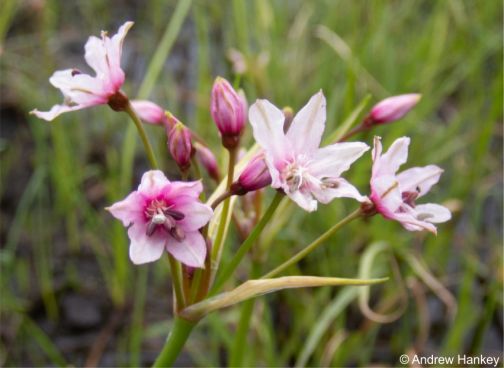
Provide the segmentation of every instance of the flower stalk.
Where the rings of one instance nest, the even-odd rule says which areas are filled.
[[[277,267],[273,270],[261,277],[261,279],[267,279],[276,276],[283,271],[292,265],[298,262],[321,245],[331,236],[337,231],[341,228],[355,219],[360,218],[363,214],[361,208],[359,208],[340,221],[334,225],[318,238],[305,248],[283,263]]]
[[[146,133],[143,127],[143,125],[135,111],[129,102],[124,111],[128,114],[134,123],[137,129],[139,135],[141,139],[149,162],[152,169],[157,169],[158,165],[153,149],[150,143]]]

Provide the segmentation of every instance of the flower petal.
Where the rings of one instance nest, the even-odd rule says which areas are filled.
[[[142,264],[158,260],[161,256],[165,247],[167,237],[162,232],[156,232],[151,236],[147,236],[145,225],[141,224],[135,224],[128,229],[128,235],[130,239],[130,243],[129,254],[130,258],[134,264]]]
[[[51,121],[53,120],[61,114],[72,111],[74,111],[82,109],[87,107],[89,106],[81,105],[70,106],[64,105],[55,105],[48,111],[40,111],[36,109],[31,111],[30,114],[32,114],[38,117],[47,121]]]
[[[409,231],[421,231],[426,230],[434,234],[437,234],[437,228],[429,222],[419,220],[411,213],[395,213],[393,219],[401,223],[402,226]]]
[[[186,265],[191,267],[204,268],[204,263],[206,256],[206,246],[204,238],[197,230],[193,232],[186,232],[184,240],[178,241],[171,237],[167,240],[166,247],[167,251],[171,254],[178,260]]]
[[[201,180],[197,180],[199,181],[185,182],[179,181],[171,183],[171,187],[170,189],[169,196],[175,199],[176,203],[176,198],[180,196],[186,196],[197,199],[203,190],[203,186]]]
[[[265,151],[267,156],[269,155],[276,168],[277,162],[281,162],[293,156],[292,148],[283,131],[284,117],[283,112],[277,108],[267,100],[258,100],[249,108],[249,120],[253,129],[253,134],[256,141]]]
[[[114,203],[112,206],[105,208],[108,211],[116,218],[120,220],[123,224],[126,227],[133,223],[140,224],[143,218],[143,214],[144,200],[143,196],[136,191],[134,191],[127,196],[124,200]]]
[[[381,147],[376,148],[373,153],[374,160],[373,171],[373,177],[380,175],[391,175],[396,173],[400,166],[407,161],[408,153],[408,147],[410,143],[410,137],[402,137],[393,142],[386,153],[380,156],[377,154]],[[375,143],[377,142],[375,139]]]
[[[310,173],[318,178],[329,177],[339,177],[341,173],[349,169],[352,163],[358,159],[365,152],[369,149],[369,146],[364,143],[358,142],[350,142],[346,143],[337,143],[318,149],[313,156],[309,167]]]
[[[394,175],[386,175],[371,180],[371,194],[370,198],[373,202],[380,213],[388,218],[392,218],[394,213],[403,205],[402,195],[399,188],[399,185]]]
[[[415,207],[416,216],[419,220],[428,222],[433,223],[442,223],[447,221],[451,219],[451,213],[446,207],[436,204],[428,203],[426,204],[422,204]]]
[[[321,139],[325,128],[326,114],[326,100],[321,90],[319,92],[312,96],[306,105],[296,114],[286,135],[290,142],[293,148],[297,154],[304,153],[309,153],[315,151],[320,145]]]
[[[178,223],[184,231],[192,232],[196,231],[206,225],[210,220],[213,215],[213,211],[210,206],[204,204],[200,202],[195,201],[194,198],[186,197],[186,200],[181,199],[179,203],[175,205],[173,209],[177,211],[182,212],[185,216],[183,220],[178,221]]]
[[[442,169],[435,165],[430,165],[423,167],[416,167],[408,169],[398,174],[397,178],[400,184],[401,192],[409,192],[418,191],[418,197],[420,197],[427,193],[431,188],[435,184],[438,182],[443,171]]]
[[[138,191],[147,195],[155,195],[159,193],[167,184],[170,184],[170,181],[166,177],[162,171],[158,170],[150,170],[143,174],[140,185],[139,184]]]
[[[333,180],[334,183],[338,183],[336,188],[320,186],[311,192],[319,202],[326,204],[332,201],[333,199],[338,198],[346,197],[347,198],[353,198],[360,202],[364,202],[367,198],[367,197],[361,195],[357,189],[347,181],[342,178],[338,178]]]
[[[109,66],[107,60],[107,52],[103,40],[99,38],[91,35],[85,45],[85,59],[87,63],[95,72],[99,79],[106,80],[109,73]]]
[[[317,208],[317,202],[312,196],[309,192],[302,193],[302,192],[298,190],[291,192],[290,192],[286,190],[285,193],[286,191],[287,196],[300,206],[300,207],[309,212],[314,212]]]

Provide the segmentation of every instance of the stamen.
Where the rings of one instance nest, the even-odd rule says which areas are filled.
[[[166,216],[169,216],[178,221],[179,221],[185,218],[185,215],[182,213],[178,211],[167,209],[166,209],[163,211]]]
[[[381,196],[381,198],[385,198],[392,190],[398,187],[399,183],[396,181],[393,185],[384,192]]]
[[[180,227],[176,226],[170,230],[170,234],[178,241],[180,242],[184,240],[185,238],[185,234],[183,230]]]

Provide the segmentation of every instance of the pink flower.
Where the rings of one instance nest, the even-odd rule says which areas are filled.
[[[406,137],[399,138],[392,144],[386,153],[382,155],[382,145],[379,137],[375,137],[374,148],[372,152],[373,162],[371,185],[371,194],[370,198],[378,212],[388,219],[399,221],[407,230],[412,231],[428,230],[436,234],[436,227],[431,223],[440,223],[448,221],[451,217],[450,211],[441,205],[429,203],[416,206],[415,201],[429,191],[432,186],[438,182],[443,171],[439,166],[431,165],[411,168],[400,173],[396,174],[400,166],[407,161],[410,139]]]
[[[333,144],[319,149],[319,147],[325,126],[326,114],[326,99],[321,91],[312,97],[306,105],[295,116],[287,133],[283,129],[285,117],[283,112],[266,100],[259,100],[249,109],[249,119],[253,128],[254,137],[260,146],[264,149],[266,162],[271,175],[273,188],[282,188],[287,195],[306,211],[314,211],[317,207],[317,202],[328,203],[338,197],[351,197],[360,201],[364,200],[355,187],[340,177],[341,173],[349,169],[350,165],[370,148],[366,144],[358,142]]]
[[[188,170],[191,164],[191,157],[193,156],[194,150],[192,144],[191,133],[189,129],[184,126],[181,122],[178,122],[170,131],[168,135],[168,142],[169,150],[173,158],[181,170],[184,171]]]
[[[107,33],[102,31],[101,39],[93,36],[89,38],[85,46],[85,59],[87,63],[96,73],[94,77],[75,69],[69,69],[55,72],[49,80],[52,85],[61,90],[64,97],[63,104],[53,106],[50,111],[44,112],[33,110],[33,114],[44,120],[51,121],[61,114],[66,112],[78,110],[97,105],[108,104],[115,110],[119,111],[124,109],[128,103],[127,97],[119,91],[125,81],[125,75],[120,65],[123,41],[128,31],[132,26],[134,22],[126,22],[119,28],[118,33],[111,38],[108,37]]]
[[[238,180],[231,185],[231,191],[237,195],[243,195],[249,192],[261,189],[271,184],[272,180],[264,157],[264,153],[259,153],[252,158],[239,176]]]
[[[107,210],[127,227],[130,240],[130,258],[136,265],[154,261],[160,258],[165,249],[181,262],[189,266],[203,268],[206,255],[206,246],[204,238],[198,230],[208,223],[213,213],[210,207],[200,202],[198,198],[203,189],[201,181],[189,182],[170,182],[161,171],[153,170],[145,173],[137,190],[128,195],[125,199],[112,205]]]
[[[401,95],[390,97],[383,100],[373,107],[368,117],[368,124],[382,124],[398,120],[405,116],[420,100],[421,96],[420,94],[405,94]]]
[[[217,161],[213,153],[209,148],[198,142],[194,142],[194,148],[196,152],[196,155],[202,165],[206,170],[211,178],[218,182],[220,181],[220,174],[218,166]]]
[[[247,104],[243,94],[236,92],[228,81],[221,77],[217,77],[214,83],[211,94],[211,114],[221,134],[224,146],[227,148],[234,148],[238,143],[238,141],[244,129],[246,116]]]
[[[131,104],[133,108],[143,122],[156,125],[161,125],[165,127],[169,132],[173,126],[173,122],[169,120],[164,110],[158,105],[150,101],[146,100],[132,100]]]

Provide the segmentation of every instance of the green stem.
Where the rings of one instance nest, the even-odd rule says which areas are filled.
[[[266,212],[259,222],[254,228],[248,237],[241,245],[229,264],[225,266],[211,290],[210,295],[214,295],[224,284],[232,274],[242,259],[254,243],[265,227],[269,222],[281,201],[284,195],[282,192],[277,192]]]
[[[230,197],[227,197],[224,201],[222,212],[221,214],[220,221],[212,251],[211,257],[213,270],[217,270],[219,265],[223,247],[224,241],[224,236],[225,230],[227,223],[227,218],[229,213],[230,203]],[[233,182],[234,170],[236,155],[236,149],[231,149],[233,150],[229,150],[229,157],[226,192],[228,192]]]
[[[170,266],[172,278],[172,282],[176,298],[176,311],[180,310],[185,307],[185,302],[184,295],[182,290],[182,286],[181,273],[180,265],[171,254],[168,253],[168,258]]]
[[[170,333],[161,352],[154,363],[153,367],[172,367],[175,361],[182,349],[196,323],[185,320],[179,317],[175,317],[174,324]]]
[[[154,152],[144,129],[141,121],[132,107],[130,102],[124,111],[130,116],[134,123],[137,129],[145,149],[150,165],[153,170],[158,168],[157,160],[156,160]]]
[[[234,338],[233,344],[231,348],[230,355],[229,366],[234,367],[238,367],[243,366],[244,351],[247,345],[246,341],[255,302],[255,297],[242,303],[238,325]],[[250,280],[259,277],[261,270],[261,264],[258,260],[253,260],[250,275]]]
[[[277,267],[265,275],[260,278],[262,279],[270,278],[275,276],[290,266],[298,262],[318,247],[338,230],[345,225],[349,223],[362,215],[361,209],[359,208],[350,214],[339,222],[334,225],[318,238],[305,248],[292,257],[288,260]]]

